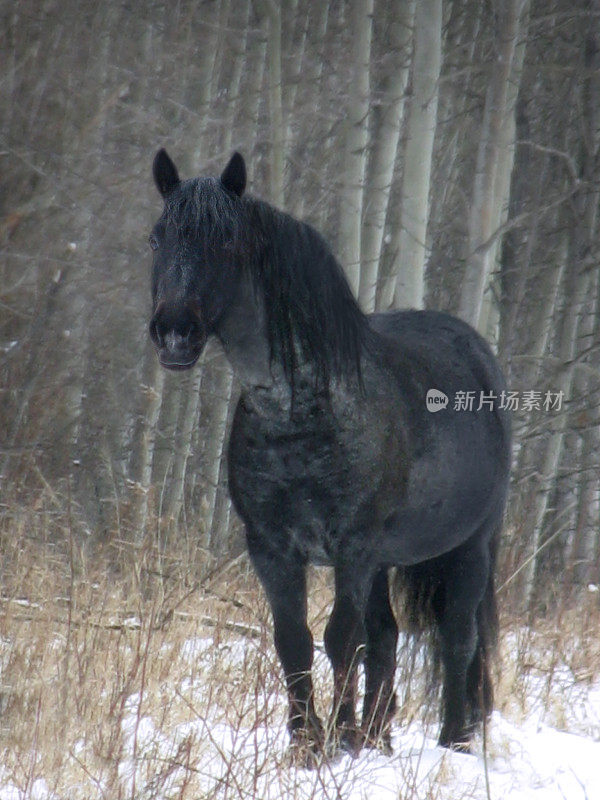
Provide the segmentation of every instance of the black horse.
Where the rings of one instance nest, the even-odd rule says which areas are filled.
[[[154,252],[150,333],[162,365],[175,371],[193,367],[211,334],[218,338],[242,386],[228,449],[229,486],[234,505],[245,524],[249,554],[268,597],[273,616],[275,645],[284,669],[289,698],[289,728],[293,742],[309,753],[325,745],[325,734],[314,707],[311,674],[314,643],[307,625],[306,564],[332,565],[335,578],[335,603],[325,631],[325,646],[334,671],[334,703],[327,740],[355,754],[363,744],[389,749],[391,720],[395,709],[394,678],[398,626],[389,600],[388,571],[393,565],[406,586],[410,617],[424,613],[437,632],[443,672],[443,720],[439,744],[466,749],[478,721],[493,708],[489,663],[495,632],[494,558],[506,499],[510,459],[510,423],[499,402],[505,385],[495,358],[484,340],[463,321],[435,311],[408,311],[363,315],[328,244],[313,228],[245,193],[245,160],[235,152],[220,178],[181,179],[166,151],[158,151],[153,167],[155,181],[164,199],[164,211],[149,237]],[[365,693],[361,724],[354,719],[358,662],[364,661]],[[460,398],[474,398],[473,407],[460,408]]]

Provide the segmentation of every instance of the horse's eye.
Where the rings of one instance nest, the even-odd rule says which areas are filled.
[[[157,250],[159,246],[159,242],[154,234],[149,235],[149,243],[152,250]]]

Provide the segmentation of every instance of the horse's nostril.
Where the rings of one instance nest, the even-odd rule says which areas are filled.
[[[149,325],[149,333],[150,337],[154,344],[158,347],[163,347],[163,339],[160,333],[155,319],[152,319]]]
[[[179,333],[175,331],[171,331],[164,336],[165,343],[165,347],[169,350],[173,352],[178,350],[182,348],[182,347],[186,342],[186,338]]]
[[[187,308],[182,308],[176,304],[168,305],[162,300],[157,305],[149,324],[149,333],[155,347],[159,350],[168,352],[178,358],[184,353],[192,349],[199,338],[200,327],[196,319]]]

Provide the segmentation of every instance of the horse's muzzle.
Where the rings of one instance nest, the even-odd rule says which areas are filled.
[[[183,335],[174,330],[160,333],[156,325],[151,324],[150,334],[157,352],[160,364],[167,369],[178,371],[189,369],[195,365],[206,343],[206,335],[202,335],[197,328],[188,330],[187,334]]]
[[[189,369],[195,365],[198,359],[200,354],[195,355],[191,359],[183,361],[179,359],[173,359],[169,356],[164,355],[159,353],[159,363],[165,368],[174,371],[183,371]]]

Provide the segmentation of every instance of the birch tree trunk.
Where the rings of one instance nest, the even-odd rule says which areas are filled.
[[[292,142],[294,134],[294,124],[296,120],[295,105],[299,87],[302,81],[301,69],[304,58],[309,24],[315,24],[315,21],[310,18],[314,9],[307,9],[297,15],[297,2],[286,10],[292,19],[290,26],[293,32],[293,23],[294,17],[298,16],[299,41],[295,43],[289,61],[289,73],[284,82],[285,90],[282,95],[285,119],[285,141],[286,147]],[[325,2],[319,2],[316,12],[316,23],[320,30],[320,21],[325,6]]]
[[[375,311],[383,237],[390,194],[393,180],[396,155],[402,122],[409,63],[408,52],[414,16],[414,0],[403,0],[392,5],[388,24],[389,49],[396,57],[388,75],[383,78],[378,104],[374,109],[364,217],[361,246],[360,300],[364,311],[369,312]]]
[[[516,109],[525,55],[529,20],[529,5],[522,11],[520,24],[509,76],[504,121],[499,132],[499,141],[498,162],[495,174],[493,192],[491,232],[499,231],[506,222],[508,217],[511,180],[515,159]],[[482,299],[481,317],[479,321],[479,329],[491,343],[498,345],[498,329],[500,314],[498,299],[500,295],[498,271],[501,236],[496,236],[487,254],[489,260],[490,278],[489,290],[484,292]]]
[[[352,32],[352,51],[350,55],[352,73],[345,125],[343,152],[343,169],[339,231],[341,261],[355,296],[359,297],[360,287],[361,230],[362,224],[364,180],[367,158],[371,45],[372,29],[373,0],[355,0],[352,6],[351,28]]]
[[[134,543],[140,545],[143,540],[149,514],[151,498],[152,468],[158,421],[161,405],[164,382],[164,372],[153,349],[148,344],[145,354],[141,389],[144,402],[140,410],[132,445],[130,468],[131,481],[133,485],[133,507],[132,522]]]
[[[532,532],[524,574],[525,586],[525,607],[529,610],[534,594],[539,551],[541,543],[544,519],[553,487],[561,454],[566,427],[567,415],[563,413],[557,416],[547,442],[542,453],[542,458],[538,465],[539,477],[539,484],[524,521],[524,530]],[[582,310],[589,284],[589,276],[585,274],[577,274],[577,268],[571,267],[571,272],[567,278],[565,292],[572,299],[564,314],[558,358],[563,366],[553,391],[561,392],[564,399],[570,398],[573,379],[573,367],[572,362],[577,350],[578,331]]]
[[[429,212],[429,199],[432,158],[436,124],[441,61],[442,21],[442,0],[419,0],[416,5],[414,33],[414,48],[412,64],[412,93],[408,118],[401,197],[401,226],[397,228],[390,247],[394,260],[381,300],[381,308],[386,309],[393,305],[418,308],[423,308],[424,296],[424,274],[427,249],[426,241]]]
[[[597,458],[600,445],[600,439],[597,425],[587,432],[582,441],[581,462],[580,490],[577,509],[577,520],[570,555],[570,571],[577,586],[582,588],[591,583],[597,584],[600,576],[598,572],[598,553],[599,491],[597,470],[598,464]]]
[[[429,224],[433,226],[433,230],[439,230],[443,224],[445,209],[453,189],[460,185],[460,177],[464,171],[464,163],[460,156],[466,137],[466,130],[469,120],[467,109],[472,97],[476,71],[468,69],[462,80],[459,80],[450,100],[455,119],[455,123],[449,132],[449,141],[440,148],[439,160],[436,166],[436,191],[432,194]],[[454,3],[450,11],[460,17],[460,27],[457,44],[453,46],[465,52],[465,63],[474,64],[484,9],[484,5],[465,6],[461,9]],[[449,45],[443,42],[443,53]]]
[[[586,427],[581,436],[581,470],[579,476],[579,491],[576,526],[570,550],[569,569],[576,582],[581,586],[591,582],[596,582],[600,576],[594,576],[595,557],[598,549],[598,515],[599,507],[598,454],[600,450],[600,423],[598,403],[600,402],[600,382],[596,375],[591,375],[581,369],[575,380],[575,397],[586,398],[588,407],[583,413]],[[593,277],[590,293],[593,297],[591,306],[582,323],[583,342],[598,341],[600,326],[598,322],[599,306],[599,282],[597,272]]]
[[[233,137],[235,126],[235,117],[240,101],[240,92],[243,70],[247,62],[246,50],[248,45],[248,32],[250,4],[246,4],[244,23],[240,40],[238,31],[229,32],[227,39],[230,43],[229,52],[233,54],[234,63],[231,75],[227,86],[228,104],[228,109],[222,137],[223,147],[228,156],[232,148]]]
[[[282,56],[282,21],[280,4],[274,0],[262,0],[261,5],[266,15],[267,32],[268,88],[271,141],[270,176],[269,194],[271,202],[279,208],[283,208],[284,202],[285,133],[283,115],[282,76],[281,60]]]
[[[117,424],[110,425],[111,411],[115,404],[110,360],[107,354],[106,342],[99,343],[95,331],[97,325],[106,319],[95,306],[86,320],[84,346],[82,341],[83,365],[79,414],[78,438],[74,446],[79,466],[76,474],[75,493],[90,533],[89,541],[100,541],[108,536],[118,513],[119,498],[115,495],[114,466],[117,448],[115,444]],[[109,132],[109,113],[118,99],[123,87],[111,90],[108,78],[114,55],[122,40],[122,9],[114,7],[106,9],[106,17],[99,11],[97,17],[92,20],[92,29],[106,29],[98,48],[96,74],[100,87],[98,108],[85,126],[79,128],[77,145],[81,152],[103,153]],[[95,210],[93,204],[89,201],[82,204],[78,212],[80,229],[86,237],[81,244],[84,252],[94,254],[94,245],[91,228]],[[90,176],[91,180],[100,180],[101,166],[99,162],[93,165]],[[98,274],[91,279],[96,290],[100,287],[102,279]]]
[[[241,98],[242,112],[255,141],[259,128],[261,101],[267,58],[267,36],[260,36],[259,41],[248,40],[249,50],[246,58],[248,82],[242,89],[243,93]],[[252,158],[247,164],[249,185],[253,181],[256,159]]]
[[[226,457],[227,429],[228,423],[233,414],[234,387],[233,374],[229,371],[223,383],[223,387],[226,393],[225,397],[226,401],[220,408],[220,415],[216,419],[216,423],[220,427],[222,434],[215,464],[216,468],[212,473],[213,483],[209,483],[208,507],[206,511],[208,542],[212,554],[223,554],[227,549],[229,542],[228,531],[231,513],[231,500],[229,496],[227,482]]]
[[[216,7],[207,24],[203,26],[203,45],[197,48],[194,59],[184,72],[185,78],[181,85],[182,105],[191,115],[194,125],[196,135],[190,161],[190,168],[195,171],[205,161],[207,143],[205,135],[211,101],[214,97],[214,87],[218,85],[219,69],[223,55],[223,48],[218,46],[227,20],[225,15],[229,8],[229,0],[217,0]]]
[[[188,386],[184,389],[176,437],[173,443],[174,456],[168,492],[166,496],[165,507],[165,516],[171,525],[176,526],[183,505],[187,466],[191,451],[192,437],[194,428],[197,423],[200,403],[200,395],[204,369],[204,359],[191,375]]]
[[[529,276],[536,287],[536,304],[531,311],[525,307],[520,311],[523,316],[528,315],[527,337],[517,350],[515,361],[509,360],[508,386],[517,390],[517,376],[523,376],[523,364],[519,356],[526,358],[527,385],[522,386],[523,390],[550,389],[543,377],[551,347],[551,334],[560,324],[559,308],[561,299],[560,289],[564,282],[564,274],[569,260],[569,236],[563,231],[551,260],[537,276]],[[521,429],[515,429],[515,437],[520,444],[513,468],[513,473],[518,489],[510,508],[510,513],[516,524],[516,536],[509,549],[512,563],[511,572],[517,570],[529,557],[534,559],[529,526],[532,516],[532,503],[539,490],[540,465],[545,457],[546,442],[540,436],[540,431],[546,431],[547,422],[540,419],[542,414],[547,417],[546,411],[530,412]],[[527,270],[532,255],[527,248],[520,262],[515,262],[512,257],[508,268],[514,271],[516,263],[523,270]],[[561,215],[557,213],[553,215],[556,229],[562,229],[559,220]],[[533,226],[527,228],[527,235],[535,238]],[[552,385],[552,391],[560,391]]]
[[[203,519],[201,545],[208,550],[211,544],[211,532],[219,483],[221,460],[223,456],[229,407],[232,397],[232,373],[228,364],[223,363],[218,368],[214,383],[212,408],[210,414],[210,438],[205,442],[204,457],[204,466],[203,482],[205,487],[203,504]]]
[[[301,66],[302,88],[306,96],[303,99],[305,113],[300,121],[295,118],[298,130],[294,149],[296,156],[290,163],[290,186],[298,186],[303,176],[304,168],[316,161],[317,144],[314,122],[322,105],[322,84],[327,27],[329,18],[330,4],[327,0],[320,0],[316,9],[311,6],[309,30],[315,50],[308,55],[306,38],[304,48],[305,58]],[[309,215],[316,202],[314,198],[319,191],[317,181],[313,180],[302,192],[290,192],[289,200],[291,213],[302,219],[307,211]],[[288,107],[288,141],[292,142],[292,121],[293,111],[291,101]]]
[[[228,46],[229,38],[226,34],[229,19],[229,15],[231,4],[231,0],[219,0],[218,11],[211,20],[212,24],[216,29],[213,35],[213,40],[216,46],[212,50],[208,47],[208,62],[212,67],[206,98],[209,102],[218,95],[220,79],[223,66],[223,62],[231,57],[231,52]]]
[[[543,193],[549,160],[547,156],[538,167],[533,185],[524,170],[519,169],[529,156],[524,153],[517,157],[517,163],[511,189],[511,216],[516,218],[529,205],[531,216],[523,234],[513,229],[503,236],[501,262],[501,332],[499,350],[507,381],[510,386],[513,368],[512,357],[518,351],[517,344],[521,333],[518,324],[519,313],[523,311],[528,281],[532,279],[534,270],[532,258],[539,241],[542,212]],[[554,311],[556,294],[561,278],[561,271],[566,260],[567,238],[563,237],[559,250],[560,256],[545,267],[541,274],[540,300],[536,307],[537,324],[527,325],[531,333],[530,342],[539,342],[544,320],[548,320],[548,326]],[[556,284],[553,292],[543,291],[551,271],[556,277]],[[524,239],[526,244],[517,269],[517,254],[520,242]],[[539,356],[545,352],[546,338]],[[551,218],[558,219],[556,211]],[[524,122],[523,132],[528,128]],[[533,377],[532,386],[537,382]]]
[[[469,219],[468,254],[458,311],[460,316],[475,327],[479,325],[484,293],[487,287],[492,267],[494,222],[499,216],[496,207],[498,181],[503,179],[500,175],[503,131],[507,118],[510,79],[521,22],[521,15],[528,0],[507,0],[497,6],[498,26],[496,39],[497,54],[487,91],[472,194]],[[504,159],[504,169],[508,168],[508,162]]]

